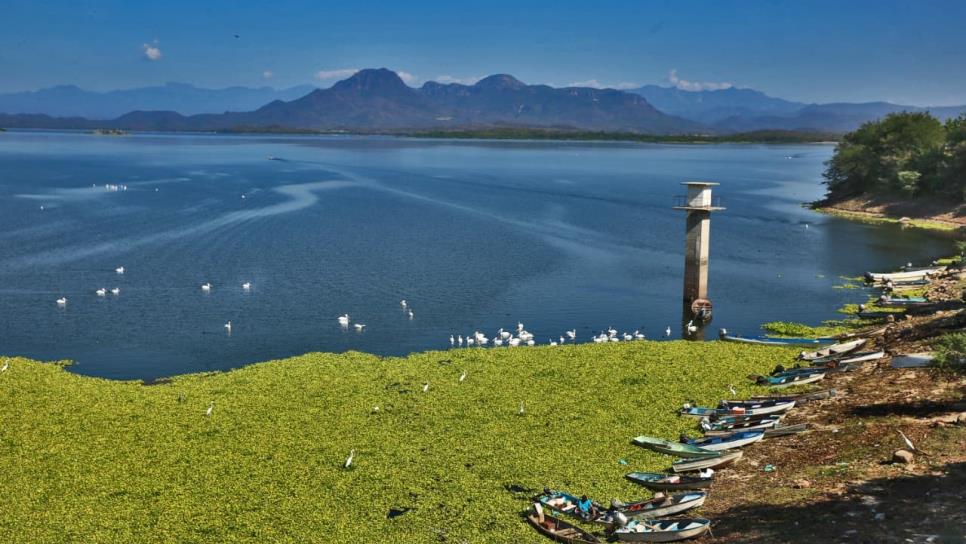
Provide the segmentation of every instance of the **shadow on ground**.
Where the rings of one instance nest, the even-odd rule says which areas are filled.
[[[737,506],[722,513],[713,527],[714,538],[707,541],[719,542],[815,544],[836,542],[861,543],[966,543],[966,463],[951,463],[929,475],[870,480],[858,485],[849,485],[841,496],[828,496],[810,504],[782,506],[755,504]]]

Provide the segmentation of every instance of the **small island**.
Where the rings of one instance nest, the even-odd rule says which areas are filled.
[[[966,226],[966,114],[942,123],[928,113],[896,113],[877,121],[866,123],[855,131],[845,135],[837,146],[824,174],[829,189],[825,200],[814,203],[813,207],[821,211],[871,221],[900,222],[908,225],[956,231]]]

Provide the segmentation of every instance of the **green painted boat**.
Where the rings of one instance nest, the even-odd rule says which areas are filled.
[[[647,436],[638,436],[632,440],[637,445],[661,453],[678,457],[687,458],[707,458],[718,457],[722,453],[690,445]]]

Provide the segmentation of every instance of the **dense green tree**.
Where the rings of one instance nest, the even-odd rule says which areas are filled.
[[[966,201],[966,113],[959,117],[948,120],[945,125],[946,141],[942,180],[943,187],[948,194],[958,196],[961,200]]]
[[[890,114],[882,120],[866,123],[855,131],[844,136],[838,145],[825,173],[831,197],[846,197],[868,192],[875,193],[896,192],[915,195],[937,191],[943,183],[942,172],[946,131],[939,121],[927,113],[904,113]]]

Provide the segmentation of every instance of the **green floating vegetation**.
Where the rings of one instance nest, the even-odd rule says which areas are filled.
[[[506,349],[467,349],[421,353],[402,358],[382,358],[361,353],[311,354],[221,373],[180,376],[152,385],[79,376],[60,366],[15,358],[0,376],[0,489],[4,489],[0,541],[65,542],[373,542],[545,542],[521,518],[529,494],[546,486],[584,493],[601,501],[641,499],[650,494],[622,478],[630,470],[665,470],[672,459],[631,445],[630,439],[640,433],[675,439],[681,431],[695,433],[695,420],[674,414],[686,400],[708,405],[728,396],[731,383],[741,398],[765,391],[745,378],[791,359],[797,350],[722,342],[673,341]],[[355,452],[351,468],[342,468],[351,449]],[[406,512],[389,520],[390,509]]]

